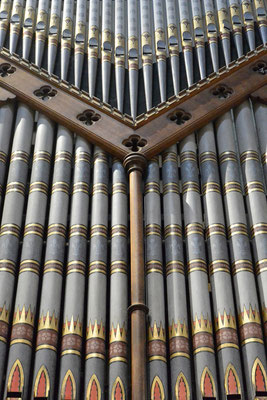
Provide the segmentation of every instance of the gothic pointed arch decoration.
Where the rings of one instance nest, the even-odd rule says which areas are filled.
[[[164,388],[162,383],[159,377],[157,376],[155,376],[152,383],[151,390],[151,400],[165,400]]]
[[[205,367],[202,374],[201,379],[201,392],[203,397],[216,397],[216,392],[214,379],[208,367]]]
[[[66,372],[66,373],[62,383],[61,392],[61,399],[64,400],[75,400],[76,398],[76,383],[73,374],[70,369]]]
[[[113,385],[112,390],[111,400],[125,400],[125,391],[123,383],[120,377],[117,377]]]
[[[256,358],[253,365],[252,370],[252,382],[256,393],[257,392],[266,392],[267,390],[267,375],[264,367],[260,359],[258,358]]]
[[[21,393],[23,391],[24,381],[24,374],[22,365],[19,359],[17,359],[14,363],[12,367],[9,375],[7,389],[8,387],[8,392],[17,392]]]
[[[224,381],[225,389],[225,393],[228,395],[240,394],[241,396],[241,390],[240,381],[236,370],[232,364],[230,363],[229,363],[226,369],[225,376],[225,383]]]
[[[46,368],[44,365],[42,365],[39,370],[37,374],[34,386],[34,396],[37,397],[48,397],[50,389],[50,381],[47,369]]]
[[[93,374],[88,384],[86,396],[86,400],[101,400],[101,389],[99,381],[96,375],[94,374]]]
[[[175,399],[178,400],[190,400],[190,389],[187,380],[182,372],[178,375],[176,382],[175,389]]]

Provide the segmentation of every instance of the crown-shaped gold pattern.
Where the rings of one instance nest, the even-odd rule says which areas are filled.
[[[127,343],[127,341],[125,325],[123,323],[123,327],[121,329],[119,324],[118,322],[116,329],[115,327],[114,329],[113,323],[110,332],[110,343],[117,342],[119,342],[118,341]]]
[[[263,305],[262,311],[263,321],[264,323],[267,322],[267,306],[266,308],[264,303]]]
[[[6,304],[4,304],[3,308],[0,308],[0,321],[7,323],[9,323],[9,314],[10,314],[9,310],[6,309]]]
[[[31,311],[31,307],[29,305],[29,308],[26,312],[25,304],[22,309],[21,311],[18,306],[17,310],[14,312],[13,321],[13,325],[18,324],[28,324],[32,326],[34,326],[34,315]]]
[[[236,330],[236,320],[234,316],[226,313],[226,311],[225,309],[223,314],[222,315],[219,311],[218,316],[215,320],[215,330],[217,331],[224,328],[231,328]]]
[[[212,323],[208,318],[208,316],[207,316],[206,320],[201,312],[201,317],[199,320],[196,314],[195,319],[196,320],[192,321],[192,335],[194,335],[198,333],[205,332],[212,334]]]
[[[58,331],[58,320],[55,316],[55,313],[52,314],[52,316],[50,316],[49,310],[45,316],[43,316],[43,312],[39,320],[38,326],[38,330],[50,329],[53,330]]]
[[[257,309],[253,310],[251,304],[248,311],[244,305],[244,307],[242,312],[241,312],[238,317],[240,327],[241,326],[248,323],[254,323],[261,324],[260,313],[256,310]]]
[[[105,329],[102,322],[101,320],[100,326],[97,322],[97,320],[96,319],[94,324],[93,326],[90,319],[89,327],[87,328],[87,332],[86,339],[99,338],[105,340]]]
[[[64,336],[70,334],[74,334],[78,335],[82,337],[82,324],[79,320],[79,316],[77,320],[78,321],[74,321],[74,317],[72,316],[70,321],[66,318],[64,325],[63,323],[62,335]]]
[[[171,326],[169,326],[169,338],[171,339],[174,337],[179,337],[181,336],[187,338],[189,337],[188,330],[184,319],[183,325],[178,319],[178,322],[175,324],[173,320]]]
[[[166,337],[164,328],[163,327],[161,322],[159,327],[157,327],[156,321],[154,321],[154,323],[153,327],[149,326],[148,331],[148,341],[157,340],[164,341],[164,342],[166,341]]]

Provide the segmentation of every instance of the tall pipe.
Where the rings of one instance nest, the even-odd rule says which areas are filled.
[[[194,133],[183,139],[180,145],[181,175],[182,179],[184,216],[187,260],[187,268],[191,313],[192,335],[196,391],[197,398],[206,397],[213,397],[217,398],[218,394],[217,375],[215,360],[215,354],[213,336],[212,318],[208,285],[208,273],[206,261],[205,247],[200,194],[196,153],[196,146]]]
[[[146,286],[148,313],[148,386],[151,399],[158,397],[164,398],[168,392],[166,341],[165,306],[165,295],[163,273],[163,259],[161,242],[162,238],[161,233],[161,215],[158,156],[148,162],[145,183],[144,206],[144,215],[146,238],[145,244],[146,264]]]
[[[152,81],[153,71],[153,62],[152,39],[151,14],[151,1],[147,0],[140,0],[140,15],[141,37],[141,52],[143,72],[144,85],[146,104],[146,110],[152,109],[152,97],[153,85]]]
[[[138,86],[139,64],[139,37],[138,4],[137,0],[130,0],[127,5],[128,36],[128,61],[129,79],[130,101],[131,116],[135,119],[137,115]]]
[[[123,110],[124,96],[125,82],[125,67],[126,45],[126,40],[125,11],[125,7],[128,5],[122,0],[115,0],[115,45],[114,49],[115,65],[116,94],[117,100],[117,107],[121,113]]]
[[[186,399],[192,398],[193,392],[191,374],[190,350],[189,335],[190,337],[188,316],[189,312],[189,303],[187,299],[182,232],[182,225],[181,204],[180,200],[177,151],[176,144],[163,152],[162,159],[163,206],[165,251],[166,267],[167,293],[169,340],[170,370],[171,386],[171,398],[182,399],[183,394]],[[177,394],[181,394],[180,398]]]
[[[104,396],[105,386],[106,356],[106,323],[107,309],[106,305],[107,293],[107,254],[108,232],[108,200],[109,160],[107,155],[99,148],[95,146],[94,153],[93,186],[92,191],[91,221],[90,240],[89,274],[88,279],[87,314],[86,326],[85,382],[85,395],[87,400],[91,400],[94,392],[97,391],[98,396]]]

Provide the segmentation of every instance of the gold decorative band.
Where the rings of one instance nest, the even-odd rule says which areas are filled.
[[[81,236],[85,238],[87,238],[87,226],[80,224],[76,224],[71,226],[69,232],[69,236],[70,238],[74,236]]]
[[[202,187],[202,194],[205,195],[210,192],[216,192],[220,194],[221,193],[220,189],[220,185],[216,182],[209,182],[205,184]]]
[[[20,227],[18,225],[12,224],[5,224],[1,226],[0,231],[0,236],[7,235],[13,235],[19,238],[20,234]]]
[[[91,238],[97,236],[103,236],[105,239],[107,236],[107,227],[105,225],[97,224],[92,226],[91,227],[90,236]]]
[[[111,359],[110,357],[109,364],[116,362],[123,362],[127,364],[128,364],[128,362],[127,358],[123,357],[112,357]]]
[[[172,193],[179,194],[179,188],[178,184],[174,182],[172,182],[165,184],[163,187],[163,195],[165,195],[169,193]]]
[[[113,225],[111,229],[111,237],[113,238],[117,236],[121,236],[127,238],[127,227],[124,225]]]
[[[15,192],[19,193],[24,196],[25,192],[25,185],[23,183],[19,182],[11,182],[7,184],[6,189],[6,194],[7,194],[11,192]]]
[[[267,152],[266,152],[262,154],[261,157],[262,163],[263,165],[267,165]]]
[[[37,151],[36,153],[35,151],[33,158],[33,162],[42,161],[44,161],[50,163],[51,159],[51,154],[49,152],[45,151]]]
[[[182,187],[182,194],[185,194],[186,192],[193,191],[199,193],[200,193],[199,186],[200,185],[196,182],[190,181],[188,181],[184,183]]]
[[[16,267],[15,261],[14,263],[13,261],[6,259],[1,259],[0,262],[0,272],[7,272],[13,274],[11,275],[15,275]]]
[[[264,193],[264,188],[262,182],[258,181],[250,181],[252,182],[248,182],[245,186],[245,194],[247,195],[253,192],[260,192]]]
[[[156,182],[148,182],[147,184],[146,182],[145,189],[145,195],[149,193],[155,193],[160,194],[160,188],[158,183]]]
[[[81,357],[81,352],[76,350],[68,349],[70,350],[65,350],[61,352],[61,357],[65,356],[63,355],[68,355],[73,354],[78,356]]]
[[[175,152],[164,152],[162,157],[163,163],[170,162],[178,163],[176,162],[178,162],[177,155]]]
[[[108,159],[107,155],[103,152],[98,152],[98,153],[94,155],[93,163],[94,161],[94,163],[99,162],[103,162],[107,164],[108,163]]]
[[[198,162],[197,161],[196,153],[192,151],[185,151],[180,154],[180,162],[182,163],[186,161]]]
[[[43,344],[44,345],[40,345],[36,347],[36,352],[43,349],[51,350],[55,352],[57,352],[57,348],[55,346]]]
[[[63,226],[65,225],[58,223],[57,225],[56,223],[48,226],[47,235],[47,237],[49,237],[53,235],[57,235],[61,236],[65,238],[66,234],[66,226]]]
[[[221,344],[216,347],[217,351],[221,350],[225,348],[234,348],[238,350],[239,350],[239,346],[237,344],[231,343],[225,343]]]
[[[152,356],[148,358],[148,360],[149,362],[154,361],[162,361],[166,363],[167,363],[167,361],[166,357],[160,356]]]
[[[170,359],[172,359],[176,357],[184,357],[190,359],[190,355],[184,352],[174,352],[176,353],[172,353],[170,356]]]
[[[243,346],[249,343],[257,343],[264,344],[264,341],[262,339],[258,338],[250,338],[243,340],[241,343],[242,347]]]
[[[230,266],[227,260],[215,260],[209,264],[209,271],[210,275],[211,275],[217,272],[223,272],[230,273]]]
[[[14,339],[12,340],[11,340],[10,344],[11,346],[17,344],[25,344],[31,347],[32,347],[32,342],[30,340],[24,339]]]
[[[106,184],[102,183],[97,183],[93,185],[92,195],[101,194],[108,196],[108,188]]]
[[[7,154],[2,151],[0,151],[0,162],[4,163],[5,164],[6,163],[7,155]]]
[[[240,155],[240,162],[242,163],[253,160],[254,161],[259,161],[259,156],[257,152],[253,150],[249,150],[244,152]]]
[[[214,354],[215,353],[214,349],[213,349],[209,347],[200,347],[195,350],[193,352],[194,355],[199,353],[202,352],[209,352]]]
[[[164,232],[164,237],[165,239],[170,236],[175,236],[182,237],[182,229],[180,225],[176,224],[171,224],[166,226],[165,225]]]
[[[206,239],[210,238],[210,236],[215,235],[219,235],[226,236],[225,230],[225,226],[222,224],[210,224],[206,229]]]
[[[75,163],[82,162],[84,162],[91,163],[91,156],[88,152],[80,151],[75,154]]]
[[[27,224],[24,229],[24,237],[28,235],[34,234],[35,235],[40,236],[42,239],[44,231],[44,227],[40,224],[32,223],[28,224]]]
[[[234,236],[237,235],[243,235],[248,236],[247,227],[245,224],[241,223],[237,223],[230,225],[227,230],[228,237],[229,239]]]
[[[127,188],[126,184],[119,182],[121,183],[116,183],[112,185],[112,195],[119,194],[119,193],[127,195]]]
[[[69,184],[65,182],[55,182],[54,184],[53,182],[52,189],[52,194],[54,194],[56,192],[62,192],[67,194],[68,196],[69,194]]]
[[[198,234],[203,236],[204,234],[204,232],[203,225],[199,223],[193,223],[186,225],[185,229],[185,233],[186,237],[193,234]]]
[[[267,259],[262,259],[257,262],[255,266],[256,272],[257,275],[263,272],[266,272],[267,270]]]
[[[237,181],[229,181],[223,185],[223,194],[225,195],[230,192],[237,192],[242,193],[242,191],[240,183]]]
[[[226,151],[222,153],[221,153],[219,157],[220,164],[221,163],[223,163],[227,161],[237,162],[238,161],[236,153],[232,151]]]
[[[179,273],[184,274],[184,263],[179,260],[172,261],[168,262],[166,266],[166,274],[168,275],[172,273]]]
[[[155,235],[162,237],[161,236],[161,226],[157,224],[147,224],[145,228],[146,236]]]
[[[39,274],[40,264],[35,260],[30,259],[26,259],[20,262],[20,268],[19,272],[21,273],[26,272],[32,272],[38,274]]]
[[[194,272],[197,271],[201,271],[207,273],[207,268],[206,261],[202,259],[192,259],[194,260],[190,260],[187,264],[187,269],[188,273]]]
[[[22,161],[26,163],[28,163],[29,159],[29,154],[24,151],[21,151],[20,150],[12,152],[11,156],[10,163],[17,161]]]
[[[45,262],[44,267],[44,274],[47,273],[52,272],[59,273],[61,276],[63,272],[63,263],[57,260],[49,260]]]
[[[105,361],[105,356],[103,354],[99,353],[91,353],[86,355],[86,360],[93,358],[99,358]]]
[[[162,262],[157,260],[151,260],[147,262],[146,263],[146,272],[147,274],[155,272],[158,273],[163,274],[163,269]]]
[[[37,182],[37,181],[30,184],[29,193],[37,192],[41,192],[45,194],[46,196],[48,193],[48,185],[46,183],[42,182]]]
[[[240,272],[244,272],[245,271],[253,273],[253,266],[251,261],[249,260],[238,260],[232,263],[232,273],[235,274]]]
[[[0,342],[7,343],[7,339],[4,337],[0,335]]]
[[[72,154],[66,151],[60,151],[55,154],[55,162],[57,162],[62,161],[71,163],[72,158]]]
[[[204,152],[200,154],[200,162],[201,164],[208,161],[213,162],[217,162],[217,158],[215,153],[211,151],[206,151],[208,152]]]
[[[107,267],[105,262],[97,260],[98,261],[94,261],[89,264],[89,274],[96,273],[102,273],[106,275],[107,271]]]
[[[75,194],[79,192],[82,192],[88,195],[89,195],[89,185],[85,182],[79,181],[81,182],[76,182],[73,186],[72,194]]]
[[[122,273],[127,274],[127,263],[124,261],[120,260],[116,260],[116,261],[111,262],[111,266],[110,271],[111,274],[118,273]]]
[[[267,234],[267,223],[259,223],[254,225],[250,228],[251,239],[258,235],[265,234]]]

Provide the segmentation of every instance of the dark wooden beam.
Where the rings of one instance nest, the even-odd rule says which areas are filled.
[[[54,76],[50,76],[47,72],[31,64],[15,55],[10,55],[7,50],[0,50],[0,86],[12,93],[21,101],[46,115],[56,122],[66,127],[89,140],[120,159],[133,152],[139,152],[149,159],[171,145],[210,122],[248,98],[252,93],[257,91],[267,84],[267,47],[261,46],[255,50],[233,62],[226,68],[222,68],[218,74],[212,74],[206,79],[199,82],[187,90],[182,91],[177,97],[173,96],[165,103],[159,105],[147,113],[139,116],[133,121],[129,116],[120,114],[117,110],[106,104],[101,103],[98,99],[92,99],[85,93]]]

